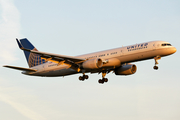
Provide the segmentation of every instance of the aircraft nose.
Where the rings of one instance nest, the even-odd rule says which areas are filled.
[[[173,47],[172,51],[174,54],[177,50],[175,47]]]

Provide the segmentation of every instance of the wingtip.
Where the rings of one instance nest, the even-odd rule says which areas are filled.
[[[10,66],[6,65],[1,66],[4,67],[8,68]]]

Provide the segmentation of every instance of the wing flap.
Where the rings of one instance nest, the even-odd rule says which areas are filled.
[[[2,67],[5,67],[18,70],[30,72],[36,72],[37,70],[36,69],[26,68],[13,66],[6,65]]]

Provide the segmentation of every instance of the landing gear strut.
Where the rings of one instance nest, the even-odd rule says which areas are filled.
[[[105,83],[103,82],[108,82],[108,78],[105,78],[105,77],[107,73],[108,72],[104,71],[102,73],[102,79],[99,79],[98,83],[99,82],[101,84]]]
[[[153,68],[156,70],[158,70],[158,68],[157,64],[159,64],[158,61],[159,60],[162,58],[159,56],[155,56],[157,57],[154,57],[155,62],[155,66]]]

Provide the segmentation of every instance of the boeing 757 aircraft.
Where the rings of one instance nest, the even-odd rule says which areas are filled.
[[[111,71],[115,73],[115,75],[130,75],[135,73],[137,69],[136,65],[130,63],[133,62],[140,61],[150,59],[154,59],[155,61],[155,66],[153,67],[156,71],[159,68],[157,67],[158,61],[162,57],[170,55],[176,52],[176,48],[171,45],[170,43],[163,41],[156,41],[141,43],[114,49],[106,50],[104,51],[87,54],[74,57],[75,56],[69,56],[44,52],[38,51],[26,38],[24,39],[20,39],[20,41],[16,38],[19,48],[24,51],[24,52],[29,68],[18,67],[6,65],[3,67],[6,67],[14,69],[23,71],[22,74],[34,76],[54,77],[57,76],[65,76],[80,73],[83,75],[79,77],[79,80],[84,81],[84,80],[89,78],[89,76],[84,74],[87,73],[102,73],[102,79],[99,79],[99,83],[103,84],[104,83],[109,81],[106,77],[105,79],[106,74],[110,73]]]

